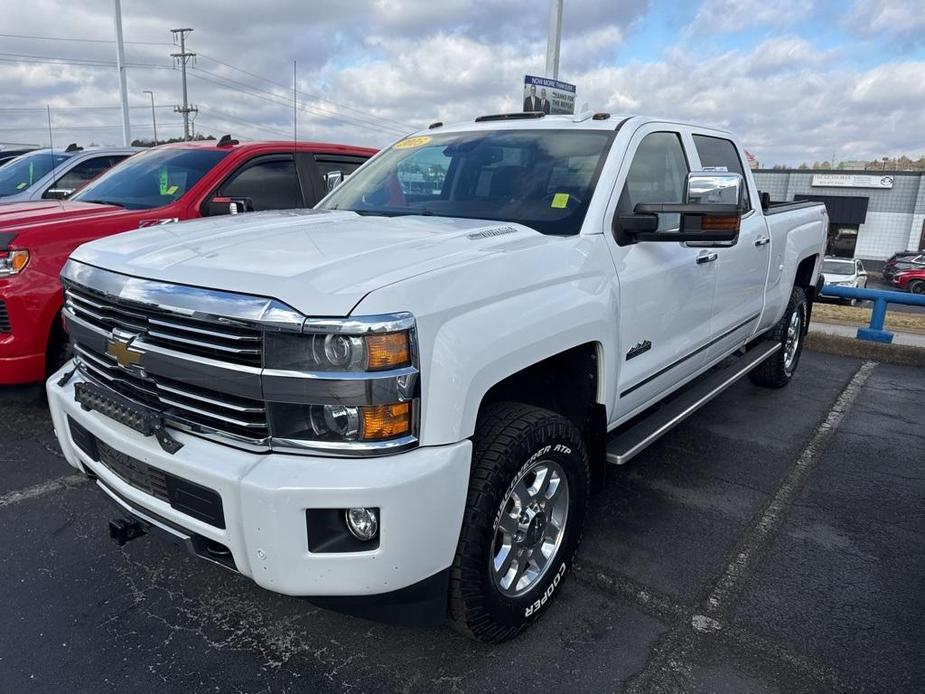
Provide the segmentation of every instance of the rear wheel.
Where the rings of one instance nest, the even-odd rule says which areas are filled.
[[[781,348],[749,373],[749,377],[752,382],[763,387],[781,388],[789,382],[798,364],[803,345],[803,338],[806,327],[807,305],[805,294],[802,288],[794,287],[785,313],[768,335],[768,339],[780,342]]]
[[[455,629],[477,640],[495,643],[510,639],[542,615],[572,564],[581,536],[590,484],[588,460],[580,432],[569,420],[550,411],[514,403],[490,405],[480,418],[473,441],[473,464],[466,509],[459,544],[451,571],[449,603],[450,620]]]
[[[916,280],[909,283],[909,287],[908,288],[910,293],[921,295],[925,295],[925,281],[921,280]]]

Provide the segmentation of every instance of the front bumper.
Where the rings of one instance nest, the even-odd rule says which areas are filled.
[[[199,538],[216,542],[230,549],[235,568],[267,590],[294,596],[366,596],[387,593],[411,586],[450,567],[456,550],[468,488],[471,446],[469,441],[438,447],[421,447],[399,455],[359,459],[330,458],[274,453],[254,454],[177,431],[170,432],[184,447],[172,455],[164,452],[153,437],[146,437],[96,412],[83,410],[74,399],[74,384],[81,380],[79,373],[63,386],[57,385],[63,371],[47,380],[48,399],[56,434],[69,465],[96,475],[103,486],[120,498],[126,508],[165,521]],[[84,453],[72,438],[68,417],[113,449],[161,471],[216,491],[221,498],[226,528],[221,529],[175,510],[169,503],[126,483],[106,466]],[[312,553],[308,551],[306,509],[349,508],[359,506],[380,508],[379,548],[367,552]]]

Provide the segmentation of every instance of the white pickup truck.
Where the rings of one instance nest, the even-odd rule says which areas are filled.
[[[828,223],[823,204],[771,204],[758,191],[736,140],[725,130],[664,120],[585,113],[572,117],[527,113],[483,117],[448,127],[439,122],[379,153],[310,211],[249,214],[150,228],[95,241],[78,249],[63,271],[67,323],[76,359],[47,382],[55,430],[69,464],[93,477],[120,509],[109,530],[120,544],[148,532],[162,535],[201,557],[246,575],[267,589],[393,620],[444,618],[473,638],[494,642],[512,637],[544,612],[575,559],[588,502],[608,463],[622,464],[744,374],[761,386],[784,387],[797,367],[817,285]]]

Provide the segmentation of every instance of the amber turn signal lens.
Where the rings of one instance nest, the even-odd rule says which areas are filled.
[[[367,356],[367,369],[371,371],[409,366],[411,362],[410,343],[407,331],[369,335],[365,336]]]
[[[361,434],[361,439],[366,441],[390,439],[411,433],[411,406],[410,402],[365,407],[360,408],[362,421]]]
[[[737,215],[716,215],[706,214],[702,216],[701,227],[702,231],[736,231],[739,229],[740,217]]]

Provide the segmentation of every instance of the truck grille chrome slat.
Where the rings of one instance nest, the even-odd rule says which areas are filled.
[[[74,346],[79,367],[84,375],[126,397],[161,412],[166,419],[186,428],[230,435],[234,438],[262,447],[269,436],[266,406],[263,401],[218,392],[202,384],[191,384],[148,373],[141,369],[126,369],[119,365],[114,357],[76,341]],[[123,331],[136,334],[149,344],[162,346],[185,355],[210,357],[235,365],[262,366],[263,334],[257,329],[200,320],[134,304],[127,306],[121,300],[96,294],[68,283],[66,290],[66,308],[74,316],[108,333]]]
[[[152,307],[133,304],[122,300],[95,294],[69,283],[66,289],[66,308],[76,316],[106,331],[117,329],[142,334],[151,344],[163,346],[189,355],[219,359],[233,364],[262,367],[263,340],[261,332],[257,329],[203,320],[184,315],[178,315]]]

